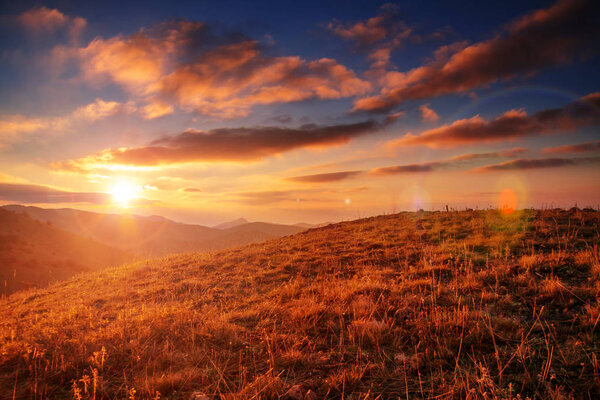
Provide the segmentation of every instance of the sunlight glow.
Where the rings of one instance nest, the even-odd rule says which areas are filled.
[[[115,184],[111,189],[110,192],[113,198],[113,201],[121,207],[126,208],[130,206],[131,201],[136,199],[138,196],[138,187],[134,184],[126,180],[118,180]]]

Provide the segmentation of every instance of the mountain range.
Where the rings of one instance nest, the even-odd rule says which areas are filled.
[[[130,261],[135,258],[140,259],[163,256],[172,253],[214,251],[231,247],[236,247],[298,233],[306,229],[302,226],[283,225],[261,222],[249,222],[243,218],[212,227],[180,223],[158,216],[121,215],[96,213],[68,208],[60,209],[46,209],[32,206],[9,205],[0,207],[0,293],[8,294],[31,286],[44,286],[50,282],[67,278],[77,273]]]

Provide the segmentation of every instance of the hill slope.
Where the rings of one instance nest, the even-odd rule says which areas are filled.
[[[28,287],[45,286],[49,283],[68,278],[77,273],[94,270],[103,267],[114,266],[133,259],[132,255],[125,252],[57,228],[50,224],[37,221],[26,215],[12,212],[0,208],[0,294],[5,295]]]
[[[0,386],[19,398],[150,398],[181,399],[196,391],[215,399],[302,398],[384,398],[516,398],[599,398],[600,295],[600,212],[527,210],[508,217],[496,212],[406,213],[330,225],[273,241],[216,253],[179,255],[90,274],[40,290],[22,292],[0,301]]]

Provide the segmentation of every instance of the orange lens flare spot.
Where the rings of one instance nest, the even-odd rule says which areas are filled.
[[[515,193],[512,189],[507,189],[502,190],[499,195],[498,202],[498,207],[504,215],[508,215],[513,214],[517,207],[517,197]]]

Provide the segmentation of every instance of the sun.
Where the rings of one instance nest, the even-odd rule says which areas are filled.
[[[138,196],[138,189],[136,185],[128,181],[124,180],[119,180],[112,187],[110,191],[114,202],[124,208],[129,207],[132,200],[135,200]]]

